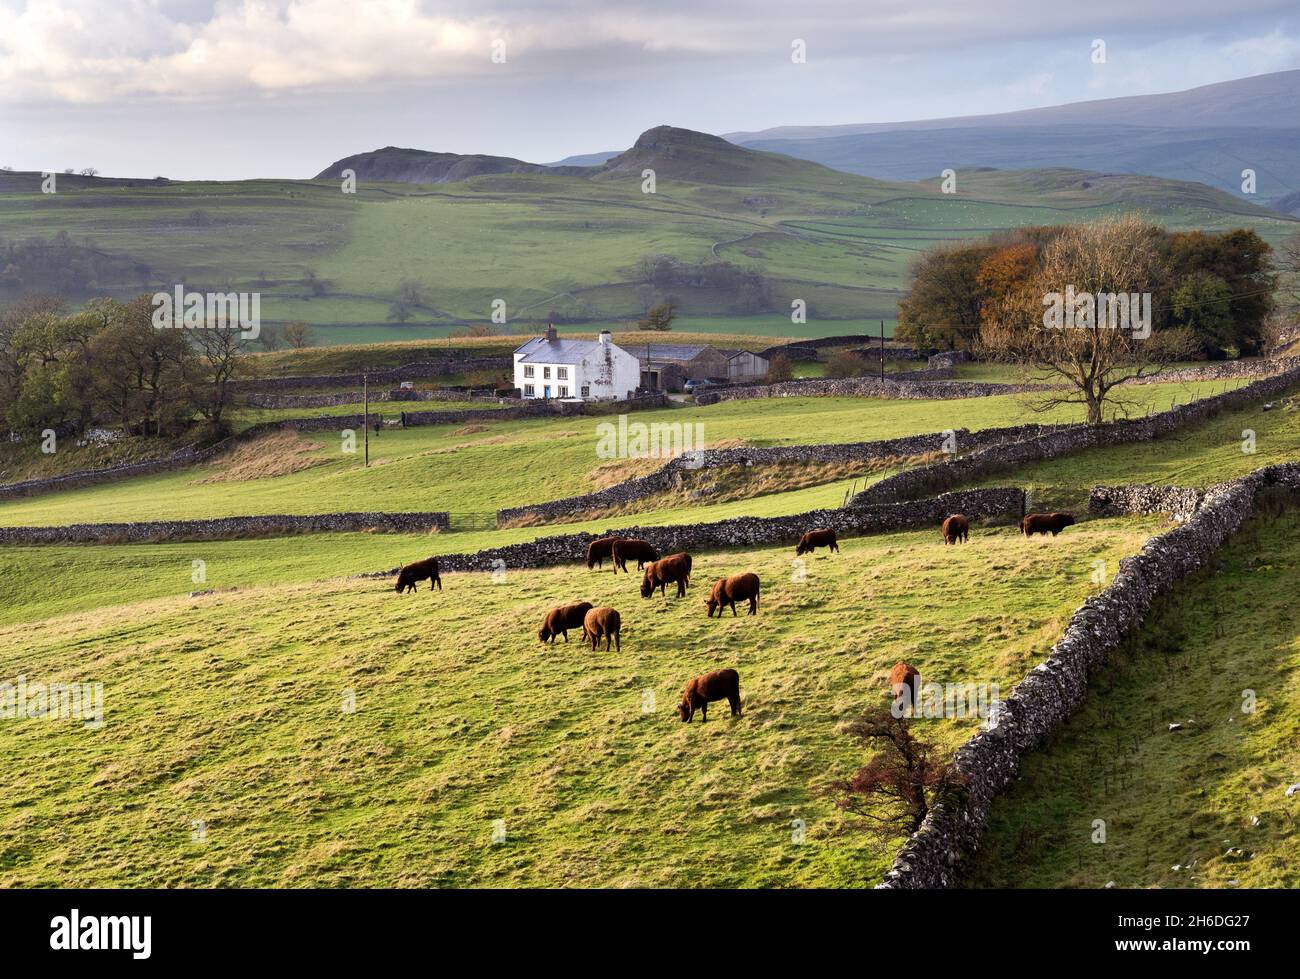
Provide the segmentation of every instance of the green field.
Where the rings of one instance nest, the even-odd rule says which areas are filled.
[[[837,809],[825,790],[867,760],[847,725],[884,699],[886,673],[904,659],[934,680],[998,685],[1002,696],[1046,654],[1092,584],[1093,561],[1114,565],[1168,525],[1162,517],[1084,520],[1057,539],[1025,539],[1011,526],[975,526],[970,545],[945,549],[935,528],[845,540],[840,555],[815,557],[799,582],[788,546],[699,553],[688,600],[639,598],[636,577],[567,566],[490,575],[445,573],[445,592],[396,597],[389,578],[356,578],[415,560],[574,532],[792,514],[832,507],[899,466],[716,470],[627,511],[567,524],[495,529],[495,510],[582,493],[652,470],[659,462],[598,457],[599,415],[390,429],[371,437],[369,469],[335,431],[265,436],[201,467],[0,503],[0,526],[363,510],[452,512],[452,529],[434,534],[350,533],[211,542],[0,547],[0,683],[103,683],[105,727],[90,731],[73,719],[0,720],[0,740],[18,778],[0,810],[0,886],[871,886],[887,868],[898,840],[876,841]],[[594,277],[615,274],[632,241],[654,239],[656,251],[704,244],[729,222],[765,227],[720,247],[819,290],[824,309],[848,297],[833,329],[714,309],[689,313],[668,337],[626,330],[620,287],[592,287],[610,311],[565,331],[586,335],[608,323],[620,344],[697,340],[752,348],[806,335],[874,332],[862,303],[932,240],[984,232],[980,221],[1037,222],[1104,207],[1048,181],[1035,192],[1059,196],[1057,216],[1014,203],[1016,176],[989,176],[983,203],[898,194],[833,215],[819,205],[860,191],[834,182],[782,189],[757,217],[733,189],[663,182],[658,200],[633,202],[617,181],[596,182],[591,192],[617,220],[586,242],[592,204],[525,177],[386,191],[313,211],[320,184],[258,183],[262,206],[246,207],[243,185],[208,186],[203,206],[222,244],[186,245],[187,187],[147,188],[159,201],[82,204],[117,248],[173,237],[159,260],[257,263],[259,279],[296,275],[289,253],[349,293],[289,301],[322,310],[329,337],[374,342],[252,357],[260,376],[373,370],[453,352],[498,357],[519,337],[460,338],[369,330],[363,283],[383,274],[445,277],[452,300],[479,302],[511,262],[523,295],[570,265]],[[969,883],[1030,886],[1294,885],[1285,785],[1300,780],[1287,705],[1294,703],[1295,631],[1288,613],[1300,519],[1288,515],[1243,535],[1219,565],[1164,608],[1068,732],[1026,767],[1026,778],[997,812],[991,842]],[[1148,444],[1100,449],[1022,467],[979,484],[1024,486],[1031,508],[1085,511],[1088,489],[1100,483],[1208,484],[1300,455],[1300,409],[1282,398],[1271,412],[1256,404]],[[702,425],[704,444],[771,446],[881,439],[925,432],[1082,420],[1079,408],[1034,412],[1035,394],[941,401],[782,397],[633,413],[629,423]],[[622,653],[538,644],[535,630],[546,608],[579,598],[618,607],[625,618]],[[4,480],[158,456],[177,444],[132,440],[38,457],[31,444],[0,449]],[[682,726],[672,709],[687,678],[725,665],[741,672],[746,716]],[[710,621],[701,613],[709,582],[737,570],[756,570],[765,584],[760,616]],[[1246,380],[1135,386],[1124,391],[1138,415],[1238,387]],[[316,409],[235,409],[234,425],[359,412],[359,404]],[[921,736],[948,753],[974,732],[976,720],[914,721]],[[1228,728],[1225,705],[1244,676],[1261,692],[1261,713]],[[958,379],[1021,381],[1014,368],[969,363]],[[1088,850],[1092,812],[1110,822],[1112,847]],[[375,403],[380,415],[483,404]],[[483,227],[514,237],[499,249],[474,240]],[[1197,720],[1168,739],[1155,719]],[[265,220],[299,246],[278,252]],[[0,193],[0,237],[14,213]],[[1257,858],[1214,852],[1218,839]],[[826,364],[799,364],[796,374],[823,374]],[[1162,870],[1198,859],[1194,874]],[[1170,838],[1167,813],[1188,829]]]
[[[0,814],[0,886],[162,886],[870,886],[893,855],[839,812],[825,788],[866,760],[845,725],[883,698],[887,669],[903,658],[938,680],[1011,686],[1044,656],[1092,585],[1093,560],[1114,563],[1166,526],[1162,517],[1086,520],[1057,539],[1026,539],[1010,526],[976,526],[970,545],[945,549],[934,528],[844,541],[842,554],[810,561],[806,583],[795,580],[789,547],[700,553],[689,599],[640,599],[635,577],[570,567],[444,576],[445,592],[394,596],[390,580],[349,578],[418,559],[575,531],[793,513],[835,505],[879,473],[725,502],[698,501],[574,524],[498,530],[461,528],[439,534],[328,534],[246,541],[0,548],[0,681],[103,683],[105,727],[93,731],[70,719],[7,720],[0,735],[20,779]],[[373,442],[370,470],[332,444],[311,452],[321,463],[289,475],[213,483],[226,464],[0,503],[0,524],[20,524],[357,509],[452,509],[453,517],[593,488],[596,417],[386,431]],[[1074,506],[1094,482],[1168,481],[1202,485],[1300,453],[1300,416],[1286,405],[1269,412],[1255,406],[1145,446],[1098,450],[1040,464],[989,483],[1027,485],[1032,502],[1068,498]],[[936,402],[785,398],[638,413],[631,420],[703,421],[708,442],[774,444],[856,439],[1035,420],[1022,397]],[[1070,793],[1045,780],[1018,820],[1046,822],[1018,883],[1094,882],[1072,870]],[[580,598],[620,608],[625,626],[622,654],[593,653],[576,642],[543,649],[534,632],[547,607]],[[746,711],[738,721],[715,709],[708,725],[678,723],[671,709],[686,678],[725,665],[740,670]],[[702,615],[704,590],[714,576],[754,569],[765,583],[760,616],[710,621]],[[1271,553],[1248,573],[1278,575],[1274,605],[1247,605],[1233,631],[1244,650],[1276,618],[1279,637],[1290,566]],[[1219,383],[1134,388],[1153,409],[1223,389]],[[973,732],[975,720],[920,721],[923,736],[948,752]],[[1133,794],[1134,819],[1154,819],[1164,800]],[[1288,859],[1275,853],[1261,882],[1291,880]],[[1216,794],[1224,822],[1236,818],[1237,795]],[[1005,884],[1013,861],[997,860],[987,880]],[[1242,429],[1256,431],[1257,453],[1240,452]],[[1180,713],[1201,714],[1209,685]],[[1104,868],[1138,860],[1131,847]],[[1141,860],[1165,859],[1163,852],[1144,845]]]
[[[346,454],[339,433],[309,433],[304,437],[319,448],[307,453],[315,465],[284,476],[229,482],[204,481],[221,475],[219,464],[137,478],[41,496],[0,502],[0,526],[210,517],[272,513],[445,510],[477,514],[592,491],[594,472],[605,462],[597,456],[599,417],[432,426],[384,432],[370,441],[371,467],[364,469],[360,454]],[[1030,410],[1027,396],[938,401],[820,398],[737,401],[634,413],[630,422],[702,425],[705,444],[743,442],[757,446],[868,440],[964,428],[976,429],[1025,423],[1083,420],[1077,405],[1039,414]],[[1132,397],[1157,410],[1235,385],[1239,382],[1135,386]]]
[[[306,321],[316,329],[316,343],[433,339],[467,323],[487,323],[497,300],[505,301],[506,322],[526,329],[553,317],[592,326],[625,326],[641,316],[647,303],[674,296],[688,331],[782,337],[876,332],[882,318],[891,326],[913,262],[927,248],[1011,228],[1085,220],[1138,209],[1170,228],[1253,228],[1274,244],[1296,231],[1297,222],[1202,185],[1133,176],[1108,179],[1086,188],[1080,170],[969,173],[957,195],[942,194],[935,182],[889,183],[724,144],[689,162],[669,156],[660,162],[657,193],[641,193],[639,171],[588,177],[549,174],[489,175],[440,186],[362,182],[356,194],[343,194],[332,181],[181,182],[62,180],[58,194],[40,194],[38,174],[0,175],[0,242],[20,244],[39,237],[65,251],[67,271],[48,281],[43,270],[21,268],[0,283],[0,300],[37,288],[80,299],[105,294],[124,296],[183,284],[192,289],[234,289],[261,293],[264,322]],[[763,274],[766,292],[751,296],[696,281],[650,282],[635,269],[639,258],[663,253],[693,265],[722,259]],[[403,320],[393,316],[402,283],[415,284],[418,294]],[[808,305],[807,323],[791,323],[791,303],[799,299]]]
[[[1300,647],[1294,610],[1295,584],[1300,574],[1300,518],[1293,512],[1280,518],[1258,517],[1204,570],[1180,587],[1098,677],[1085,705],[1045,750],[1028,757],[1019,781],[994,807],[990,832],[966,876],[967,887],[1101,887],[1113,880],[1118,887],[1300,887],[1294,844],[1295,802],[1285,791],[1300,780]],[[1097,819],[1105,821],[1105,841],[1094,840]]]
[[[1242,475],[1264,466],[1300,459],[1300,404],[1293,395],[1274,411],[1264,411],[1262,405],[1223,414],[1207,423],[1147,444],[1097,448],[1073,455],[1021,466],[1014,475],[1015,482],[1025,488],[1034,507],[1039,510],[1082,509],[1092,486],[1139,483],[1204,487]],[[977,485],[1004,485],[1010,475],[982,480]],[[1245,452],[1247,431],[1254,433],[1254,452]]]
[[[482,574],[446,574],[444,592],[397,597],[388,582],[338,580],[341,550],[307,584],[252,587],[200,597],[139,600],[161,570],[147,561],[101,582],[112,608],[48,619],[39,587],[21,600],[29,620],[0,629],[0,678],[103,684],[104,727],[87,731],[78,720],[32,719],[4,723],[5,755],[23,778],[13,783],[0,814],[0,884],[7,886],[421,886],[436,885],[675,886],[869,886],[888,864],[890,854],[844,823],[823,788],[862,763],[862,752],[842,725],[883,698],[886,672],[901,657],[954,682],[1011,684],[1041,658],[1075,605],[1090,591],[1090,562],[1135,552],[1158,519],[1091,522],[1056,540],[1027,540],[1012,528],[977,529],[970,546],[946,550],[934,530],[847,541],[840,556],[812,560],[805,583],[793,582],[788,548],[699,555],[689,599],[640,599],[633,577],[569,567],[508,573],[501,584]],[[593,653],[576,642],[542,648],[534,632],[547,607],[580,597],[621,608],[624,618],[622,653]],[[745,717],[682,725],[671,711],[688,677],[725,664],[741,672]],[[766,587],[758,618],[705,619],[701,595],[709,579],[744,567],[759,572]],[[6,562],[20,580],[37,581],[49,567],[44,549],[9,549]],[[927,722],[927,737],[950,748],[971,733],[973,721]],[[805,821],[806,843],[792,843],[793,820]],[[504,820],[505,842],[491,843],[495,820]]]

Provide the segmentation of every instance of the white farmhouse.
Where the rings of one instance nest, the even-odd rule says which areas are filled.
[[[597,341],[559,338],[553,326],[548,326],[546,334],[528,341],[514,351],[514,385],[525,399],[607,400],[628,398],[634,395],[641,379],[638,358],[612,343],[610,331],[602,331]]]

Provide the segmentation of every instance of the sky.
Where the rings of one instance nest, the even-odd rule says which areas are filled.
[[[1107,97],[1164,92],[1300,66],[1300,5],[1293,0],[1091,0],[1069,4],[1047,0],[657,0],[650,2],[535,0],[0,0],[0,164],[25,171],[93,167],[106,176],[190,178],[310,177],[341,157],[388,145],[550,162],[575,154],[627,148],[643,130],[662,124],[719,133],[792,125],[830,125],[983,114]],[[1106,42],[1105,64],[1092,60],[1096,40]]]

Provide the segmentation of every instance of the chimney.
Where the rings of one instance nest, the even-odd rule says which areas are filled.
[[[553,324],[548,324],[545,337],[548,342],[553,342],[557,340],[557,332]]]
[[[607,346],[611,343],[612,335],[610,331],[606,330],[602,330],[599,335],[599,341],[602,345]]]

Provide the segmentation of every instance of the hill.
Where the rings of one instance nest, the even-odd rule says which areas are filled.
[[[723,138],[744,145],[754,140],[780,138],[806,139],[902,130],[1070,125],[1144,126],[1189,129],[1223,126],[1295,129],[1294,105],[1300,98],[1300,69],[1231,80],[1175,92],[1094,100],[1002,113],[908,121],[820,126],[780,126],[757,131],[727,133]]]
[[[819,172],[826,168],[781,154],[745,149],[718,136],[669,126],[659,126],[642,133],[630,149],[608,160],[594,175],[598,179],[634,175],[640,180],[641,171],[647,168],[654,169],[657,176],[688,182],[741,186],[760,186],[764,185],[797,186],[834,178],[833,174]]]
[[[474,154],[441,153],[390,146],[369,152],[354,155],[335,162],[318,174],[315,179],[342,179],[345,170],[352,170],[358,180],[423,184],[454,183],[485,174],[557,172],[567,174],[578,173],[585,168],[564,166],[548,167],[511,158]]]
[[[1172,179],[1198,181],[1240,195],[1244,167],[1256,170],[1258,200],[1272,200],[1300,188],[1300,129],[1293,107],[1300,99],[1299,69],[1247,78],[1172,93],[1090,101],[1000,114],[899,122],[810,127],[792,126],[729,134],[727,138],[743,146],[801,157],[842,170],[883,179],[908,180],[934,175],[943,169],[985,166],[1020,169],[1062,166],[1155,175]]]
[[[684,327],[696,332],[816,336],[877,330],[879,320],[892,321],[913,260],[932,245],[1021,226],[1084,220],[1137,207],[1169,227],[1219,230],[1248,225],[1276,244],[1300,224],[1200,184],[1069,170],[961,171],[957,195],[943,194],[937,182],[881,181],[838,171],[804,160],[746,149],[707,134],[658,126],[602,167],[559,170],[502,158],[388,151],[338,161],[322,179],[197,182],[61,177],[57,194],[40,193],[40,174],[0,174],[0,304],[35,287],[79,302],[96,295],[128,296],[183,284],[192,289],[237,289],[261,293],[264,324],[306,320],[319,344],[440,337],[467,323],[484,323],[504,301],[507,325],[527,332],[543,321],[621,328],[666,296],[677,299]],[[359,162],[357,194],[342,194],[337,180],[344,163]],[[791,303],[798,298],[808,306],[808,322],[791,323]],[[437,183],[378,180],[366,173],[409,178],[418,171]],[[642,193],[642,170],[656,171],[656,193]],[[492,170],[458,179],[463,168]]]
[[[1280,213],[1296,217],[1300,217],[1300,190],[1293,193],[1277,199],[1272,204],[1273,209]]]

